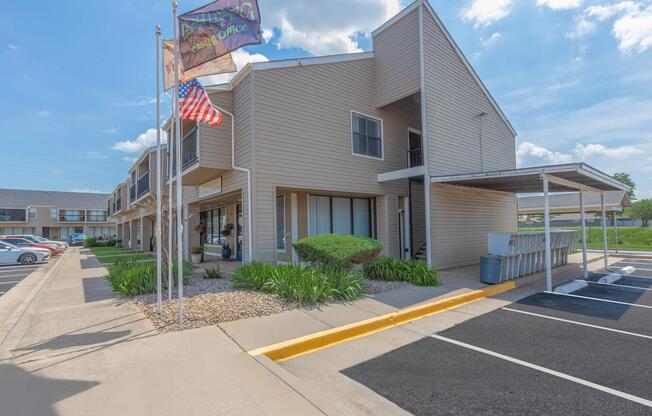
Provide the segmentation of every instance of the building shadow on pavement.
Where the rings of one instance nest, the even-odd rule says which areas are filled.
[[[90,381],[54,379],[36,376],[20,368],[10,364],[0,364],[0,414],[10,416],[57,416],[58,414],[53,407],[56,403],[96,386],[100,382]]]

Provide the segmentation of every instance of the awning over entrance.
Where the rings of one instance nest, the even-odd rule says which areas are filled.
[[[580,210],[582,231],[583,265],[584,277],[588,280],[588,270],[585,217],[585,192],[594,192],[599,194],[601,202],[605,270],[608,268],[605,193],[609,191],[628,191],[629,187],[606,174],[584,163],[571,164],[555,165],[489,172],[432,177],[431,182],[437,184],[445,184],[517,193],[543,193],[546,249],[546,275],[548,291],[552,291],[552,265],[550,219],[550,192],[560,192],[579,191]]]
[[[625,191],[630,190],[627,186],[606,174],[584,163],[543,166],[518,169],[446,176],[436,176],[431,178],[432,183],[441,183],[519,193],[542,193],[542,181],[545,174],[550,179],[549,192],[572,192],[581,190],[596,192],[620,190]]]

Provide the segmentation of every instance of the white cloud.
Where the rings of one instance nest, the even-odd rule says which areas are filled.
[[[555,164],[570,163],[573,159],[572,155],[553,151],[550,150],[530,142],[523,142],[518,146],[516,154],[517,162],[518,166],[537,164],[537,162],[531,163],[533,159],[539,159],[546,163]]]
[[[88,152],[83,152],[80,157],[87,159],[96,160],[109,158],[108,157],[107,155],[97,151],[86,151]]]
[[[581,4],[583,0],[537,0],[536,4],[539,6],[546,6],[551,9],[556,10],[571,9],[578,8]]]
[[[112,105],[117,106],[144,106],[154,104],[156,103],[156,98],[154,97],[142,97],[138,99],[133,101],[119,102],[112,103]]]
[[[131,153],[141,152],[147,148],[156,145],[157,139],[156,129],[150,127],[146,132],[139,135],[136,139],[121,141],[114,144],[113,149],[114,150]],[[167,134],[162,129],[161,134],[161,140],[163,144],[167,142]]]
[[[359,52],[360,48],[355,40],[356,35],[369,33],[400,11],[400,0],[341,0],[319,1],[291,0],[267,0],[259,3],[263,18],[262,23],[264,31],[268,35],[273,28],[280,34],[276,40],[280,48],[301,48],[311,54],[318,55]]]
[[[69,192],[88,193],[102,193],[100,190],[84,188],[74,188]]]
[[[579,15],[575,19],[575,29],[566,35],[570,38],[580,38],[594,32],[599,24],[609,19],[615,18],[611,32],[618,42],[619,49],[624,53],[630,53],[634,51],[643,52],[652,46],[652,4],[645,5],[639,2],[627,1],[623,1],[607,5],[595,5],[588,7]]]
[[[481,38],[481,43],[484,48],[488,48],[492,46],[497,43],[500,39],[502,35],[498,32],[494,32],[489,38]]]
[[[232,57],[239,72],[247,63],[260,62],[265,62],[270,60],[265,55],[257,53],[251,54],[243,49],[238,49],[232,53]],[[203,85],[214,85],[229,82],[237,73],[230,73],[228,74],[214,75],[200,78]]]
[[[49,111],[44,109],[45,110],[40,110],[35,112],[35,115],[39,117],[46,117],[50,115],[50,113]]]
[[[500,20],[509,15],[513,4],[513,0],[474,0],[470,6],[462,11],[462,17],[467,20],[475,21],[474,27],[487,26]]]
[[[624,146],[613,148],[609,148],[601,144],[591,144],[583,145],[578,142],[574,151],[580,160],[584,160],[593,157],[600,156],[619,159],[625,159],[631,156],[642,154],[642,150],[633,146]]]
[[[13,44],[8,44],[7,47],[12,50],[16,50],[20,48],[17,45]]]
[[[123,159],[121,160],[126,161],[132,163],[136,162],[138,159],[138,157],[133,157],[125,156],[121,158]]]

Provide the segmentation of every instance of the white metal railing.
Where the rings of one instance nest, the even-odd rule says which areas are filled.
[[[545,232],[540,232],[500,233],[492,233],[488,235],[489,247],[489,254],[501,257],[501,281],[513,279],[545,270]],[[573,230],[560,230],[551,232],[551,242],[552,268],[567,264],[568,260],[568,255],[577,252],[579,236],[579,231]]]

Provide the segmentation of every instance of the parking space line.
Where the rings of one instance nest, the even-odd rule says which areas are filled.
[[[7,282],[0,282],[0,285],[13,284],[21,282],[19,281],[11,281]]]
[[[503,307],[502,310],[529,315],[542,318],[583,326],[618,333],[639,337],[647,339],[652,339],[652,336],[611,328],[585,323],[571,320],[530,312],[514,309],[506,307]]]
[[[629,289],[634,289],[646,291],[652,291],[652,288],[647,288],[635,286],[623,285],[611,283],[603,283],[594,281],[579,279],[574,279],[572,280],[593,284],[605,286],[617,287]]]
[[[576,377],[554,370],[531,363],[486,349],[435,334],[433,334],[429,337],[445,342],[488,355],[516,364],[567,380],[591,388],[634,402],[644,406],[652,408],[652,401],[644,398],[640,397],[614,389]]]
[[[565,296],[578,298],[591,300],[618,304],[652,309],[652,306],[636,304],[632,303],[625,302],[606,299],[592,297],[579,295],[570,294],[545,291],[541,293],[543,293],[555,295],[560,296]]]
[[[0,275],[0,279],[4,278],[21,277],[27,276],[29,274],[21,273],[19,274],[14,274],[4,275]]]

